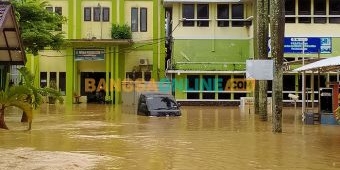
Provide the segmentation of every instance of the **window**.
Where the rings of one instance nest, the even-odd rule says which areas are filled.
[[[140,8],[140,31],[142,32],[146,32],[147,30],[147,8]]]
[[[57,79],[56,72],[50,72],[50,83],[52,81],[56,82]]]
[[[134,32],[138,32],[138,8],[131,8],[131,31]]]
[[[244,9],[243,4],[232,4],[232,19],[244,19]],[[235,27],[242,27],[244,26],[243,21],[232,21],[232,26]]]
[[[202,81],[203,91],[202,98],[205,99],[215,99],[215,93],[211,91],[214,91],[215,87],[215,76],[213,75],[204,75]]]
[[[93,7],[93,21],[98,21],[109,22],[110,16],[110,8],[108,7],[103,7],[97,6],[99,7]],[[91,15],[92,11],[92,7],[84,7],[84,21],[91,21],[92,17]]]
[[[290,15],[295,15],[295,0],[286,0],[285,3],[285,15]],[[286,16],[285,18],[285,22],[288,23],[295,23],[295,18],[294,16],[292,17],[288,17]]]
[[[330,2],[329,7],[330,5],[329,14],[332,15],[340,15],[340,1],[338,0],[329,0],[329,4]]]
[[[93,10],[93,21],[100,21],[101,15],[100,17],[101,11],[101,7],[94,7]]]
[[[140,9],[135,7],[134,7],[132,8],[131,9],[131,31],[134,32],[138,32],[139,29],[142,32],[147,32],[147,8],[141,7]]]
[[[229,19],[229,5],[227,4],[218,4],[217,7],[217,19]],[[219,21],[217,22],[218,26],[219,27],[228,27],[229,25],[229,21]]]
[[[195,16],[194,9],[194,4],[183,4],[182,9],[183,7],[182,11],[182,15],[183,19],[194,19],[194,14]],[[194,21],[188,21],[184,20],[183,22],[183,26],[194,26]]]
[[[326,15],[326,1],[322,0],[314,0],[314,15]],[[314,17],[314,23],[325,23],[327,22],[327,18],[325,17]]]
[[[40,87],[43,88],[47,86],[47,72],[40,72]]]
[[[298,15],[311,15],[311,1],[309,0],[299,0],[298,3]],[[299,17],[298,20],[299,23],[311,23],[311,17],[309,16],[301,16],[303,17]]]
[[[295,23],[297,18],[298,23],[312,23],[312,19],[313,19],[313,23],[317,24],[320,23],[340,23],[340,1],[338,0],[331,0],[327,1],[323,0],[286,0],[285,3],[285,16],[286,14],[285,21],[287,23]],[[296,11],[298,12],[296,17]],[[326,8],[329,7],[328,9]],[[328,15],[327,13],[328,10]]]
[[[59,86],[60,92],[64,95],[66,95],[66,72],[59,72]]]
[[[85,7],[84,10],[84,21],[91,21],[91,7]]]
[[[151,72],[144,72],[144,80],[146,81],[150,81],[151,79]]]
[[[55,13],[61,16],[62,16],[62,7],[55,7]],[[57,29],[56,27],[55,31],[62,31],[62,24],[58,24]]]
[[[46,7],[46,10],[50,12],[53,12],[53,7]]]
[[[102,10],[102,17],[103,15],[102,20],[102,21],[107,22],[109,22],[110,8],[106,7],[105,7],[102,8],[103,12]]]
[[[188,75],[187,78],[187,99],[197,99],[201,98],[199,96],[199,88],[200,82],[199,75]]]
[[[58,15],[62,15],[62,7],[55,7],[55,13],[60,14]]]
[[[197,19],[209,19],[209,5],[207,4],[197,4]],[[209,21],[200,20],[202,21],[197,21],[197,26],[200,27],[209,27]]]
[[[195,20],[197,21],[197,26],[200,27],[209,27],[209,5],[207,4],[197,4],[196,16],[197,18],[195,19],[195,5],[193,4],[183,4],[182,7],[182,17],[184,20],[183,22],[183,26],[188,27],[196,26],[195,25]]]
[[[231,99],[231,93],[225,93],[225,89],[226,91],[225,87],[229,79],[230,81],[231,77],[230,75],[219,75],[218,78],[218,85],[217,87],[219,92],[218,95],[218,99]]]
[[[340,15],[340,1],[338,0],[329,0],[329,15]],[[329,23],[340,23],[340,17],[330,17],[329,19]]]
[[[62,14],[62,7],[55,7],[54,10],[55,11],[53,11],[53,7],[46,7],[46,10],[50,12],[56,12],[55,13],[61,16]],[[62,24],[60,24],[56,27],[58,28],[55,28],[55,31],[61,31],[62,29]]]

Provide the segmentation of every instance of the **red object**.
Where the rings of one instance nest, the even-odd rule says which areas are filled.
[[[336,110],[339,106],[339,101],[338,97],[339,93],[339,83],[337,82],[331,82],[330,85],[332,86],[333,92],[333,97],[332,95],[333,103],[333,114],[335,114],[334,110]]]

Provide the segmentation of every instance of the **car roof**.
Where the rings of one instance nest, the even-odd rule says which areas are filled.
[[[156,96],[171,96],[172,98],[172,95],[167,93],[152,92],[144,92],[140,94],[143,95],[147,97]]]

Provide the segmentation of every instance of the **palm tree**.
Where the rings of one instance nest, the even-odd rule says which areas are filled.
[[[55,89],[49,88],[43,88],[35,87],[33,83],[34,83],[34,75],[25,67],[21,67],[23,68],[18,69],[22,76],[23,84],[21,85],[15,85],[8,88],[8,80],[6,81],[6,85],[5,90],[0,91],[0,128],[8,129],[4,119],[5,115],[5,109],[13,106],[19,108],[23,110],[23,116],[22,118],[23,122],[28,122],[28,130],[30,130],[32,122],[33,111],[41,105],[43,101],[43,96],[46,95],[54,96],[61,103],[64,101],[59,91]]]
[[[27,96],[27,103],[28,101],[31,105],[31,113],[33,109],[37,109],[43,102],[43,96],[51,96],[61,103],[63,103],[63,99],[61,93],[56,89],[47,87],[43,88],[37,87],[34,86],[34,76],[26,67],[22,67],[18,69],[18,70],[22,76],[23,84],[24,85],[32,91],[32,95],[31,96]],[[28,115],[24,112],[26,112],[24,109],[22,117],[21,122],[27,122],[29,119]]]
[[[19,108],[26,112],[26,113],[28,120],[29,125],[28,129],[30,130],[31,129],[32,117],[32,111],[30,102],[27,101],[27,97],[32,96],[32,90],[25,86],[21,85],[17,86],[14,86],[5,88],[5,90],[0,91],[0,128],[7,129],[9,129],[8,128],[5,122],[5,110],[6,108],[14,106]]]

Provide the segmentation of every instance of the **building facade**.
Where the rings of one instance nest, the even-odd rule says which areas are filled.
[[[74,103],[74,96],[81,96],[79,100],[83,102],[95,101],[97,93],[104,90],[105,101],[109,101],[117,103],[121,103],[121,92],[117,84],[129,78],[134,80],[139,78],[148,81],[151,79],[157,80],[165,76],[164,70],[165,66],[164,55],[165,42],[164,21],[164,11],[160,0],[106,0],[102,1],[84,0],[52,0],[46,9],[66,17],[68,21],[62,25],[58,31],[63,31],[68,42],[67,47],[60,51],[46,50],[40,51],[38,56],[28,56],[28,60],[26,66],[39,77],[36,82],[40,87],[48,86],[52,80],[57,82],[58,89],[65,95],[66,103]],[[111,30],[114,24],[121,26],[125,24],[131,28],[132,35],[132,39],[123,40],[119,39],[113,39],[111,35]]]
[[[174,95],[179,101],[200,102],[238,102],[241,97],[252,96],[252,81],[246,80],[246,61],[253,59],[254,53],[253,36],[254,0],[107,0],[103,1],[81,0],[53,0],[46,9],[67,17],[67,23],[63,24],[58,31],[63,31],[69,43],[68,47],[60,51],[46,50],[40,52],[38,56],[28,56],[27,65],[38,77],[36,84],[42,86],[48,86],[51,80],[55,80],[60,91],[65,95],[66,103],[72,103],[75,95],[80,95],[80,101],[84,102],[89,101],[100,91],[105,88],[105,100],[117,104],[121,102],[122,95],[121,90],[114,86],[128,78],[134,80],[139,79],[147,81],[152,80],[160,81],[171,80]],[[311,58],[325,58],[339,55],[340,32],[335,31],[340,28],[340,2],[336,0],[286,0],[285,9],[286,14],[285,39],[285,61],[292,63]],[[302,93],[302,81],[301,74],[291,71],[292,66],[287,65],[284,77],[284,101],[289,101],[288,93]],[[132,39],[127,40],[113,39],[111,35],[112,24],[122,25],[126,24],[131,27]],[[321,87],[327,86],[329,82],[337,81],[337,73],[323,73],[320,77]],[[306,77],[307,87],[313,89],[317,92],[317,85],[312,80],[317,80],[317,75],[307,72]],[[271,94],[271,81],[269,81],[269,97]],[[317,94],[309,97],[317,98]]]
[[[181,0],[164,0],[164,5],[167,15],[172,22],[168,22],[171,29],[168,34],[172,53],[167,57],[167,75],[176,81],[174,89],[177,100],[183,101],[211,101],[226,102],[239,101],[241,97],[252,96],[253,91],[251,86],[252,82],[246,80],[246,60],[252,60],[254,55],[253,35],[253,15],[254,9],[253,4],[254,0]],[[340,28],[340,1],[332,0],[285,0],[285,35],[284,56],[286,63],[285,73],[283,77],[284,85],[283,89],[284,101],[290,102],[288,94],[293,92],[301,95],[302,87],[302,81],[301,74],[291,71],[294,67],[292,63],[301,63],[301,59],[322,58],[340,55],[340,49],[338,45],[340,42],[338,29]],[[317,75],[309,72],[306,75],[306,86],[316,91],[314,96],[309,95],[309,99],[317,99]],[[322,73],[320,77],[320,87],[327,87],[329,82],[337,81],[337,73]],[[269,96],[271,96],[271,81],[269,81]],[[270,45],[268,55],[270,58]]]

